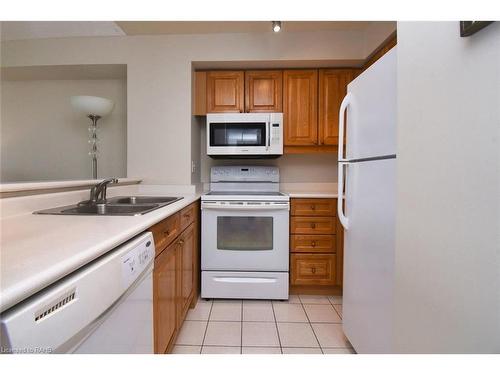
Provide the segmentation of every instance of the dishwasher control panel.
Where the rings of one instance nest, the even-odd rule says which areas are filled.
[[[132,284],[139,274],[153,261],[154,257],[155,250],[153,240],[147,239],[138,246],[134,248],[127,253],[121,257],[122,267],[122,273],[124,286],[128,286]]]

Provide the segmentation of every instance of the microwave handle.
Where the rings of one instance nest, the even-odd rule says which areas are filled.
[[[267,124],[267,142],[266,151],[268,151],[270,147],[271,141],[271,136],[272,138],[271,132],[270,121],[267,121],[266,126]]]

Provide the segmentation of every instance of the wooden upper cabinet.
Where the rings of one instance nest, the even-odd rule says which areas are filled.
[[[282,71],[276,70],[272,70],[268,71],[245,71],[245,112],[282,112],[282,87],[283,75]]]
[[[340,105],[347,92],[347,84],[355,78],[357,71],[356,69],[319,69],[319,145],[338,145],[339,119],[339,113]]]
[[[286,146],[305,146],[316,145],[318,141],[318,70],[285,70],[283,73],[283,88],[284,144]]]
[[[206,81],[207,89],[207,113],[233,112],[243,112],[244,108],[244,71],[211,71],[207,73]]]

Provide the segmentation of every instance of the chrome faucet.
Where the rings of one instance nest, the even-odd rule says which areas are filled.
[[[106,203],[106,199],[107,187],[110,183],[118,183],[118,179],[116,178],[110,178],[102,181],[91,188],[90,193],[90,198],[88,202],[88,204],[99,204]]]

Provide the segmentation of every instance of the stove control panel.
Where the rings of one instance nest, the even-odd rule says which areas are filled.
[[[215,166],[211,168],[211,174],[210,178],[211,182],[270,182],[279,183],[279,168],[271,166]]]

